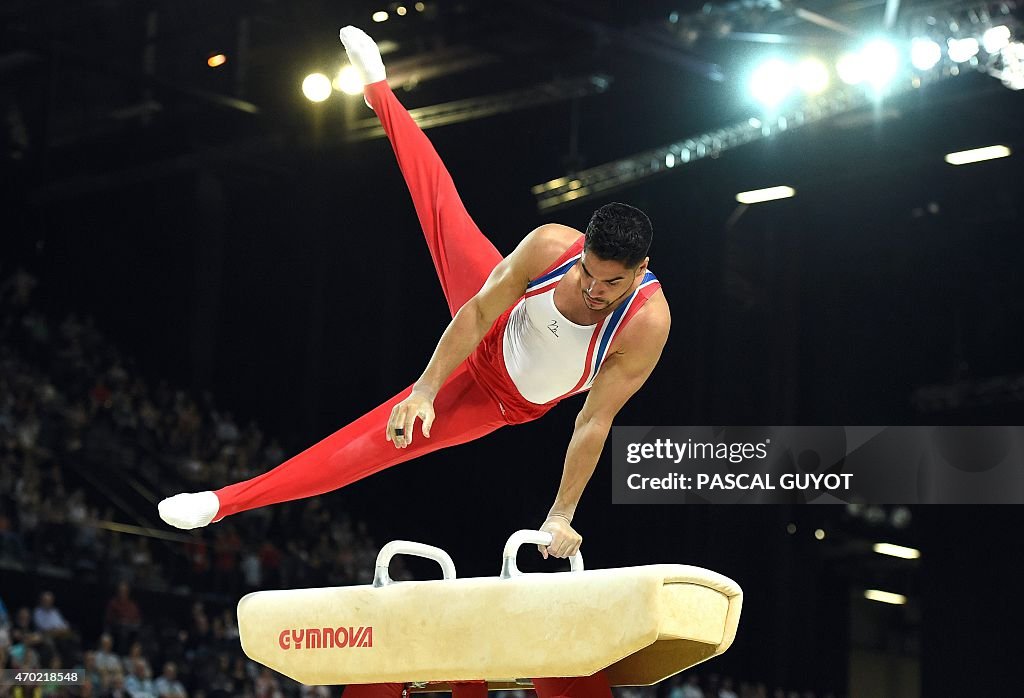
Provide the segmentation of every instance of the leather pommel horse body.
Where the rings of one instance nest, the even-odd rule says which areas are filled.
[[[500,577],[457,579],[453,560],[441,549],[407,541],[389,542],[378,554],[374,585],[254,592],[243,597],[237,605],[241,644],[247,656],[306,685],[409,683],[423,691],[451,690],[446,682],[486,680],[490,690],[522,688],[530,677],[588,676],[603,669],[611,686],[651,685],[725,651],[735,639],[742,603],[742,591],[734,581],[699,567],[671,564],[584,571],[581,555],[574,556],[569,572],[521,574],[515,566],[517,548],[526,543],[549,544],[551,535],[538,531],[518,531],[506,543]],[[392,583],[387,568],[394,554],[412,554],[437,560],[445,575],[439,580]]]

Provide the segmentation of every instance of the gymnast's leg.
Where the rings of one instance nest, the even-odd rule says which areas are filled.
[[[449,173],[427,137],[394,95],[384,78],[384,71],[377,46],[369,36],[354,27],[346,27],[340,33],[350,59],[367,81],[364,92],[367,103],[373,108],[390,141],[407,185],[439,279],[453,317],[466,301],[478,292],[502,256],[480,230],[466,211]]]
[[[162,520],[179,528],[196,528],[244,510],[329,492],[385,468],[439,448],[473,440],[505,424],[499,409],[472,380],[463,364],[444,385],[434,402],[437,414],[442,415],[429,439],[418,439],[409,448],[395,449],[383,436],[392,407],[410,394],[409,388],[345,428],[261,476],[211,492],[187,493],[163,500],[158,507]],[[382,79],[366,87],[367,102],[374,107],[392,144],[412,197],[436,270],[452,315],[479,289],[501,257],[467,213],[447,171],[433,147]],[[380,61],[376,45],[362,33],[361,58],[354,49],[349,51],[354,63],[372,61]]]
[[[161,519],[175,527],[187,529],[200,527],[241,511],[329,492],[386,468],[436,450],[477,439],[506,424],[497,403],[476,383],[464,362],[453,372],[434,399],[438,417],[433,426],[430,438],[417,438],[408,447],[399,449],[385,439],[385,430],[393,406],[410,394],[411,386],[362,417],[268,472],[248,480],[227,486],[215,492],[185,493],[163,500],[158,506]]]

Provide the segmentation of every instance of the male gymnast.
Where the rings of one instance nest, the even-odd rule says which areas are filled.
[[[370,36],[351,26],[339,32],[351,62],[362,74],[366,101],[380,119],[395,152],[453,317],[421,376],[412,386],[342,429],[262,475],[212,491],[178,494],[159,502],[159,514],[166,523],[189,530],[250,509],[325,493],[422,454],[474,440],[503,426],[536,420],[565,397],[590,391],[576,419],[557,494],[541,529],[552,534],[551,545],[539,548],[543,556],[568,557],[576,553],[583,540],[571,525],[582,492],[591,478],[616,414],[648,378],[660,357],[670,329],[670,312],[660,284],[648,268],[652,226],[645,213],[619,202],[602,206],[593,214],[585,234],[565,225],[545,224],[529,233],[504,260],[470,218],[446,169],[427,138],[389,88],[378,48]],[[412,437],[418,419],[423,439]]]

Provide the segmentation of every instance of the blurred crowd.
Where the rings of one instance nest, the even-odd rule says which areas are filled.
[[[370,582],[378,547],[363,523],[325,509],[320,498],[257,510],[232,521],[188,534],[168,533],[154,518],[156,500],[169,493],[211,489],[255,475],[285,460],[284,448],[252,422],[241,426],[229,411],[218,409],[209,393],[196,396],[141,373],[135,362],[102,334],[92,319],[71,313],[56,322],[35,303],[37,280],[19,268],[0,287],[0,670],[74,671],[85,678],[78,686],[0,687],[0,696],[79,696],[203,698],[339,695],[336,688],[301,686],[247,659],[241,651],[234,609],[239,594],[255,589],[350,585]],[[811,692],[768,691],[764,684],[734,684],[730,679],[692,674],[647,689],[616,689],[619,698],[815,698]],[[48,576],[68,588],[69,604],[61,606]],[[409,576],[400,559],[393,562],[391,576],[399,581]],[[503,698],[526,698],[526,692],[503,692]],[[15,586],[12,579],[32,580]]]

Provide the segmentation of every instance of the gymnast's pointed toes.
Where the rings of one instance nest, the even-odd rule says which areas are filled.
[[[339,36],[345,47],[350,62],[356,69],[365,85],[386,80],[386,72],[377,43],[363,31],[353,26],[346,26],[339,31]]]
[[[161,519],[170,525],[178,528],[187,530],[206,526],[217,516],[220,506],[219,500],[214,492],[210,491],[195,493],[182,493],[162,500],[158,505],[158,511]]]

